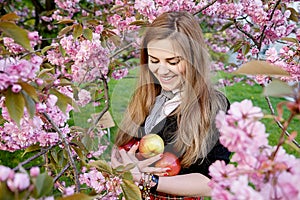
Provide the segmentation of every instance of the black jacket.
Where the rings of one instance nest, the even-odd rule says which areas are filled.
[[[222,160],[226,162],[228,164],[230,160],[230,153],[227,148],[224,147],[218,140],[214,147],[212,149],[204,160],[201,158],[197,160],[194,164],[187,168],[181,168],[180,174],[196,173],[200,173],[210,178],[209,173],[209,166],[217,160]],[[176,132],[178,128],[177,123],[177,118],[174,114],[173,116],[169,116],[154,126],[151,132],[160,135],[164,142],[165,146],[165,151],[176,153],[174,150],[172,143],[172,137],[174,136],[174,132]],[[139,134],[138,137],[140,138],[145,135],[144,126],[144,124],[142,124],[139,130]],[[226,97],[225,97],[228,103],[227,111],[229,108],[229,102]]]

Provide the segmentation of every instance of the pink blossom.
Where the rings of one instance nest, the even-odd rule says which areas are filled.
[[[78,94],[78,102],[77,100],[78,105],[83,106],[87,105],[91,100],[91,96],[90,92],[84,89],[81,89]]]
[[[112,77],[117,80],[121,79],[127,75],[128,73],[128,69],[126,68],[121,68],[123,69],[119,69],[115,70],[112,74]]]
[[[13,174],[13,170],[12,170],[8,167],[0,165],[0,181],[5,181]]]
[[[10,190],[14,192],[19,190],[20,191],[24,190],[29,187],[30,183],[30,180],[28,174],[22,173],[16,173],[12,179],[8,179],[7,182],[7,186],[8,186]]]
[[[231,106],[229,111],[228,112],[233,118],[237,120],[241,119],[259,119],[263,117],[263,112],[262,114],[261,108],[253,106],[252,102],[249,100],[245,99],[240,103],[234,102]]]
[[[75,187],[73,184],[72,186],[66,187],[63,192],[64,196],[69,196],[74,194],[75,192]]]

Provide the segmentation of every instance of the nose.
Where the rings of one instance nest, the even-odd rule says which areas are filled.
[[[162,64],[159,65],[157,69],[157,73],[161,75],[166,74],[170,71],[167,65],[162,63]]]

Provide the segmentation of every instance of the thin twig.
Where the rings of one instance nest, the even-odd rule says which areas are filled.
[[[265,37],[265,33],[267,26],[268,25],[265,25],[262,31],[261,38],[260,36],[259,46],[257,46],[259,50],[260,50],[262,43]],[[281,0],[278,0],[275,5],[273,10],[272,10],[271,14],[269,18],[269,21],[271,21],[271,19],[272,19],[276,9],[279,4],[280,4]]]
[[[59,134],[63,141],[64,146],[65,145],[67,153],[68,153],[68,158],[71,166],[72,166],[74,173],[75,182],[76,192],[79,192],[80,190],[80,185],[78,172],[76,167],[75,162],[73,158],[69,143],[59,128],[53,121],[47,113],[42,113],[49,122],[58,134]]]
[[[45,149],[43,149],[38,153],[34,155],[26,160],[18,164],[19,165],[12,169],[15,171],[19,170],[21,166],[22,166],[29,163],[30,162],[35,159],[43,155],[48,152],[48,151],[54,147],[56,146],[54,145],[52,146],[51,146]]]
[[[214,0],[214,1],[208,4],[199,10],[195,13],[192,15],[197,15],[212,5],[218,1],[216,0]]]
[[[94,130],[95,126],[96,127],[100,120],[107,111],[108,111],[110,103],[108,86],[107,81],[101,72],[100,70],[100,77],[101,75],[100,79],[103,81],[104,87],[104,94],[105,102],[105,106],[94,121],[93,125],[88,129],[87,134],[91,134],[89,133]]]
[[[280,136],[279,141],[277,145],[276,150],[272,153],[271,158],[271,160],[274,160],[279,150],[280,146],[282,146],[283,145],[285,140],[284,139],[285,132],[287,128],[294,116],[294,115],[292,112],[291,114],[287,121],[285,126],[283,127],[282,132]]]
[[[114,57],[123,51],[127,49],[132,46],[134,42],[132,42],[128,44],[122,48],[121,48],[115,52],[111,55],[109,57],[110,59]]]
[[[280,129],[284,130],[284,134],[289,137],[290,135],[290,133],[286,130],[285,129],[285,128],[280,121],[279,121],[274,117],[275,122],[276,122]],[[265,98],[266,100],[272,115],[275,116],[275,112],[270,100],[270,99],[267,95]],[[299,149],[300,147],[300,146],[298,142],[294,139],[292,141]]]
[[[60,173],[53,179],[54,184],[60,177],[61,177],[70,166],[70,163],[67,163]]]
[[[250,34],[245,31],[241,28],[239,27],[236,20],[234,20],[234,24],[237,29],[249,38],[254,42],[257,47],[259,44],[255,38]]]

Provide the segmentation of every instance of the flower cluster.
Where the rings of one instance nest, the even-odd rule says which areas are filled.
[[[150,22],[154,20],[157,16],[165,12],[170,11],[178,11],[183,10],[188,11],[194,13],[202,7],[204,6],[204,3],[197,3],[193,1],[186,0],[174,1],[169,0],[165,1],[161,0],[136,0],[134,4],[134,8],[140,13],[144,16],[147,17]]]
[[[276,149],[268,144],[267,135],[264,125],[259,121],[263,116],[260,108],[253,106],[251,100],[243,100],[241,103],[236,102],[232,104],[230,109],[227,114],[221,111],[217,116],[216,120],[216,124],[220,132],[220,142],[234,153],[231,160],[237,164],[226,164],[222,161],[216,161],[210,168],[210,174],[212,177],[210,185],[213,189],[212,194],[213,199],[255,199],[259,200],[268,199],[288,199],[295,200],[300,198],[300,190],[297,183],[299,182],[300,172],[299,166],[300,160],[286,153],[283,148],[280,148],[276,155],[272,155]]]
[[[290,43],[289,45],[282,46],[279,50],[279,51],[274,47],[271,48],[266,51],[266,60],[276,65],[281,67],[288,72],[292,76],[290,77],[286,77],[284,78],[293,81],[298,81],[300,78],[300,66],[299,62],[300,56],[300,49],[295,43],[291,42]],[[299,31],[300,33],[300,28]]]
[[[87,171],[86,173],[86,169],[83,169],[84,174],[80,174],[80,182],[81,184],[85,184],[89,187],[94,189],[98,194],[105,193],[102,197],[101,199],[118,199],[118,197],[122,192],[121,186],[122,180],[116,176],[112,177],[108,177],[104,176],[101,172],[94,168],[91,168],[88,173]]]
[[[32,80],[36,77],[36,73],[39,71],[41,63],[43,61],[41,57],[34,55],[36,56],[32,56],[30,60],[21,59],[15,58],[11,58],[1,59],[0,62],[0,91],[4,90],[11,86],[12,86],[12,91],[17,93],[21,90],[21,86],[17,83],[20,81],[28,81]]]

